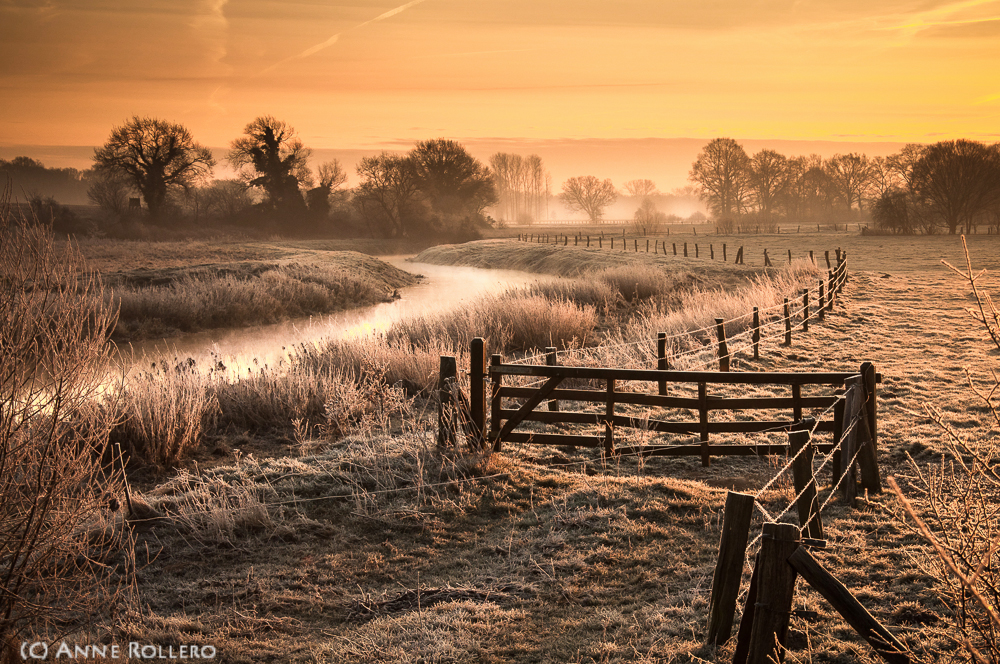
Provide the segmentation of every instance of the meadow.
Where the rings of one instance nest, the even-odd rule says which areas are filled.
[[[725,458],[704,469],[695,458],[603,458],[589,450],[508,446],[498,455],[435,447],[434,388],[439,355],[455,355],[466,366],[468,339],[484,335],[489,351],[530,359],[545,345],[560,348],[562,364],[652,367],[656,332],[701,331],[717,316],[733,318],[754,306],[769,308],[821,276],[806,256],[841,247],[849,254],[851,278],[836,309],[788,347],[767,339],[759,359],[737,352],[734,370],[852,370],[871,360],[885,377],[880,389],[880,464],[926,514],[934,504],[928,487],[974,456],[954,451],[952,433],[977,453],[989,454],[997,431],[989,410],[970,390],[967,366],[978,389],[997,362],[982,325],[968,315],[969,288],[938,261],[964,262],[957,237],[862,237],[850,232],[706,237],[702,229],[680,241],[730,244],[730,262],[637,253],[518,242],[516,237],[428,250],[419,260],[575,274],[585,278],[484,298],[457,312],[408,322],[367,343],[334,341],[296,347],[279,366],[203,367],[182,359],[129,373],[105,405],[114,424],[107,435],[129,455],[133,515],[109,517],[136,552],[123,609],[90,624],[107,641],[213,645],[223,661],[729,662],[733,640],[718,649],[703,643],[726,489],[758,492],[781,467],[782,459]],[[945,572],[892,493],[864,496],[859,510],[834,501],[825,525],[830,546],[820,557],[869,609],[925,661],[950,661],[958,635]],[[310,247],[279,245],[213,247],[206,243],[184,255],[151,244],[149,259],[125,250],[117,269],[112,248],[81,247],[110,278],[144,269],[184,271],[203,263],[297,260]],[[793,617],[787,661],[872,662],[879,660],[833,610],[800,583],[799,601],[815,618]],[[1000,237],[968,238],[975,268],[1000,268]],[[680,369],[713,360],[704,332],[695,332],[676,352]],[[780,511],[794,493],[790,482],[781,482],[757,496],[763,506]],[[733,246],[745,246],[746,265],[732,266]],[[777,267],[762,268],[764,247]]]

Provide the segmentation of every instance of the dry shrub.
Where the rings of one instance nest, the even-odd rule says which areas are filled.
[[[599,273],[597,278],[613,287],[628,301],[642,300],[664,295],[676,291],[680,284],[689,279],[687,274],[669,274],[658,268],[648,265],[637,264],[614,268],[610,268]]]
[[[157,490],[158,494],[170,494],[168,497],[153,501],[157,510],[163,511],[191,541],[195,541],[202,547],[235,546],[238,540],[252,534],[266,532],[274,528],[275,520],[265,500],[268,496],[267,486],[257,484],[250,478],[261,476],[261,469],[252,457],[245,460],[238,457],[235,472],[225,476],[217,473],[198,476],[182,471],[167,484]]]
[[[405,321],[395,324],[386,335],[390,342],[407,341],[415,346],[428,347],[447,340],[460,347],[466,347],[473,338],[481,336],[489,339],[493,348],[520,350],[550,346],[582,345],[594,338],[594,330],[599,320],[596,308],[591,305],[581,305],[566,299],[552,299],[519,291],[510,291],[486,297],[460,310],[442,315]]]
[[[466,350],[447,339],[433,339],[425,346],[418,346],[406,339],[396,339],[390,342],[384,335],[360,340],[335,339],[296,346],[291,361],[291,372],[312,372],[324,375],[345,374],[362,380],[376,367],[385,384],[402,386],[410,394],[429,392],[437,383],[441,355],[458,355],[460,364],[465,361]]]
[[[122,580],[130,559],[122,545],[122,531],[111,522],[110,507],[116,507],[122,488],[122,475],[101,466],[101,454],[106,451],[110,425],[96,405],[110,388],[103,383],[110,349],[108,336],[116,315],[102,300],[99,279],[87,270],[74,246],[55,250],[51,229],[11,213],[8,190],[0,199],[0,392],[0,606],[0,659],[19,657],[10,649],[13,643],[27,637],[54,638],[98,623],[129,597]]]
[[[909,496],[904,495],[893,477],[888,482],[904,509],[898,519],[928,541],[934,553],[927,556],[926,567],[935,580],[934,591],[950,612],[951,625],[937,632],[939,636],[954,644],[965,661],[1000,663],[1000,471],[1000,438],[995,433],[1000,426],[1000,380],[994,368],[989,368],[990,378],[985,386],[978,383],[967,368],[970,396],[979,401],[985,414],[978,431],[964,435],[944,420],[940,412],[927,403],[924,407],[926,416],[939,425],[944,433],[947,453],[937,464],[922,466],[910,458],[911,477],[906,478]],[[1000,316],[989,295],[981,291],[977,282],[985,271],[974,275],[966,246],[967,274],[945,263],[970,284],[979,309],[969,311],[984,327],[992,342],[1000,347],[996,329]]]
[[[112,440],[128,450],[131,456],[159,466],[170,466],[175,464],[199,445],[203,430],[213,426],[218,412],[218,400],[206,390],[205,378],[191,360],[171,367],[165,362],[153,364],[150,370],[139,372],[129,377],[122,392],[117,417],[118,422],[112,433]]]

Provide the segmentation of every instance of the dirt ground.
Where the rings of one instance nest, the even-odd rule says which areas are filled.
[[[245,459],[230,468],[215,469],[215,479],[270,507],[256,520],[230,516],[219,530],[161,525],[141,534],[138,585],[145,609],[126,624],[122,637],[165,643],[212,644],[225,662],[729,662],[733,640],[719,650],[703,645],[726,487],[755,492],[777,471],[782,460],[719,458],[707,469],[687,459],[603,462],[592,453],[512,446],[488,459],[438,457],[428,432],[416,431],[401,437],[342,443],[311,458]],[[749,263],[766,246],[774,260],[790,247],[795,253],[843,247],[850,254],[851,279],[836,310],[786,347],[766,345],[760,361],[738,357],[735,369],[850,371],[871,360],[884,377],[879,390],[879,462],[885,476],[908,476],[908,454],[921,464],[936,462],[944,448],[940,428],[922,413],[922,404],[934,404],[956,428],[977,439],[992,436],[966,385],[965,366],[981,374],[998,363],[979,324],[963,310],[971,304],[967,286],[938,262],[964,260],[958,237],[904,238],[805,233],[729,239],[730,247],[745,244]],[[944,625],[922,541],[900,522],[895,498],[884,494],[866,497],[855,511],[835,500],[824,512],[829,548],[818,556],[890,630],[930,661],[945,661],[946,642],[934,631]],[[793,618],[788,661],[834,662],[879,661],[869,648],[825,603],[799,582],[796,607],[818,612],[815,621]],[[1000,268],[1000,237],[970,237],[974,267]],[[150,501],[168,501],[199,480],[188,477],[148,492]],[[792,493],[788,482],[761,498],[770,506],[786,504]]]

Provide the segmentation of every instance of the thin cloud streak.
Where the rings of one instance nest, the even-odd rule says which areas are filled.
[[[298,54],[285,59],[263,70],[260,74],[267,74],[288,63],[309,57],[337,43],[344,32],[354,31],[363,27],[395,16],[405,11],[411,7],[426,1],[424,0],[411,0],[411,1],[388,11],[380,15],[361,23],[346,31],[335,34],[326,40],[307,49]]]

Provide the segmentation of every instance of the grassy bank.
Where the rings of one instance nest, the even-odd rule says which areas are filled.
[[[120,306],[119,320],[113,336],[118,340],[134,340],[215,328],[228,328],[272,323],[287,319],[331,312],[390,300],[398,288],[415,283],[416,277],[374,258],[355,252],[330,252],[319,256],[322,262],[306,263],[291,262],[281,263],[247,262],[152,270],[135,270],[111,275],[106,279],[112,306]]]

